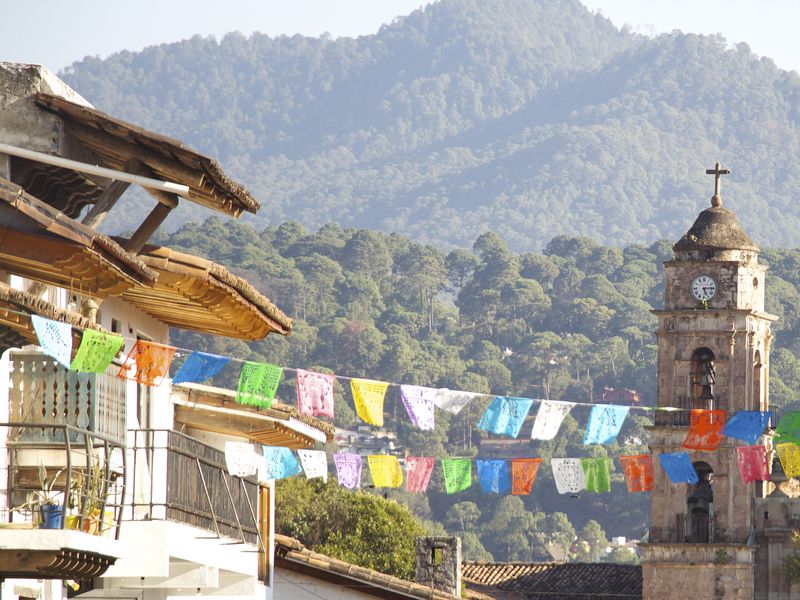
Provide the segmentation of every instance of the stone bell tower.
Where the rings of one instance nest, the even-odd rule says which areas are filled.
[[[725,437],[718,449],[707,451],[688,450],[682,446],[689,426],[689,409],[736,410],[767,410],[770,325],[777,317],[764,313],[765,266],[758,264],[758,248],[739,226],[732,211],[721,206],[720,176],[730,172],[717,166],[706,173],[715,175],[715,191],[710,208],[703,210],[687,233],[674,245],[675,259],[665,262],[665,308],[653,311],[658,318],[658,406],[684,409],[676,412],[658,411],[651,432],[651,448],[655,470],[649,543],[642,545],[643,597],[650,600],[754,599],[755,543],[755,500],[765,495],[767,485],[756,483],[744,484],[738,470],[735,441]],[[661,453],[687,451],[700,478],[698,484],[672,484],[657,460]]]

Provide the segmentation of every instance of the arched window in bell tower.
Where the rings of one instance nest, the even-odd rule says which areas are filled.
[[[714,363],[715,357],[713,352],[709,348],[703,347],[695,350],[692,355],[690,375],[691,379],[691,390],[692,408],[713,410],[715,408],[714,393],[715,376]]]
[[[754,355],[752,383],[753,387],[752,392],[753,406],[762,411],[766,410],[765,403],[765,398],[763,392],[763,384],[762,377],[763,365],[761,359],[761,353],[757,349]]]
[[[692,463],[698,475],[698,483],[688,489],[687,496],[686,541],[690,543],[710,543],[713,538],[714,512],[713,507],[713,470],[709,464],[702,461]]]

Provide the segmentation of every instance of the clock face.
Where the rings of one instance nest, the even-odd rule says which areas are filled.
[[[691,285],[691,290],[694,297],[700,301],[705,301],[709,300],[715,296],[717,289],[715,280],[709,276],[705,275],[701,275],[694,279]]]

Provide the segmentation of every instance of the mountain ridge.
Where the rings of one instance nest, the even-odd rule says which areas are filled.
[[[797,244],[800,213],[794,209],[800,162],[800,77],[754,55],[742,44],[730,49],[719,36],[667,34],[650,39],[630,34],[572,0],[439,0],[365,37],[337,39],[230,34],[218,42],[197,36],[186,41],[74,63],[62,76],[101,109],[178,137],[214,156],[261,199],[263,208],[254,225],[295,220],[312,229],[329,222],[404,233],[448,246],[466,246],[486,229],[500,233],[516,251],[538,250],[557,234],[582,235],[619,246],[681,236],[711,194],[711,184],[703,178],[704,169],[719,160],[734,171],[722,190],[725,200],[758,242],[771,245]],[[171,228],[205,215],[187,206],[169,221]]]

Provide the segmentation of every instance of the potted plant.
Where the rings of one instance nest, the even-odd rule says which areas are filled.
[[[93,534],[99,534],[104,515],[106,524],[110,526],[109,518],[110,512],[103,513],[107,486],[105,481],[106,469],[105,461],[95,461],[88,472],[78,474],[71,490],[69,506],[77,512],[67,516],[67,528],[81,530]]]
[[[60,492],[56,490],[56,482],[65,469],[58,470],[52,478],[48,477],[47,470],[41,462],[38,468],[39,489],[29,493],[25,503],[13,509],[17,511],[30,510],[33,514],[35,523],[38,516],[40,528],[49,529],[60,529],[63,525],[63,506],[59,499]]]

